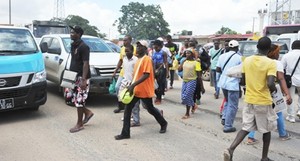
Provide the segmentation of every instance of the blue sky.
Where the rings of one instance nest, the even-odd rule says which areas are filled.
[[[212,34],[219,30],[223,26],[228,27],[240,33],[244,33],[248,30],[252,30],[253,17],[256,17],[255,22],[255,30],[258,30],[258,9],[264,8],[266,3],[268,0],[213,0],[209,1],[205,0],[139,0],[138,2],[146,4],[159,4],[163,11],[165,20],[169,23],[169,27],[171,30],[171,34],[179,32],[183,30],[190,30],[197,35],[205,35]],[[122,5],[126,5],[132,1],[128,0],[64,0],[65,16],[72,14],[74,15],[78,15],[89,20],[91,25],[97,26],[101,32],[108,34],[108,38],[115,38],[118,36],[117,27],[112,26],[113,22],[121,16],[120,9]],[[12,23],[17,24],[24,24],[29,23],[33,20],[50,20],[54,15],[54,8],[55,0],[50,0],[46,1],[42,0],[12,0]],[[0,0],[0,24],[8,23],[8,0]]]

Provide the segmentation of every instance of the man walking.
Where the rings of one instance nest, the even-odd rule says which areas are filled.
[[[77,121],[76,125],[72,128],[70,130],[71,133],[77,132],[83,129],[83,124],[86,124],[89,120],[94,114],[88,109],[85,106],[86,100],[88,96],[89,86],[89,78],[91,77],[89,63],[90,50],[88,46],[81,40],[81,36],[82,36],[84,32],[82,28],[78,26],[73,26],[75,27],[71,27],[70,26],[71,30],[70,36],[73,41],[71,45],[71,59],[70,70],[76,72],[77,72],[77,80],[75,86],[75,88],[73,89],[66,90],[66,96],[67,101],[73,101],[71,102],[75,104],[75,107],[77,107]],[[83,118],[83,113],[85,116],[84,120]]]
[[[217,85],[216,71],[216,67],[219,57],[221,54],[222,49],[220,49],[220,42],[218,41],[214,41],[214,48],[212,48],[209,50],[209,54],[211,58],[211,72],[210,70],[211,77],[211,81],[214,86],[215,90],[214,96],[216,100],[217,99],[219,98],[219,92],[220,88]]]
[[[289,89],[289,91],[291,95],[293,100],[299,100],[298,101],[298,110],[297,115],[299,118],[300,120],[300,64],[299,66],[300,61],[297,65],[297,61],[299,61],[300,57],[300,40],[297,40],[292,43],[292,51],[291,51],[283,56],[281,61],[285,70],[286,70],[286,73],[290,75],[293,73],[292,78],[292,85]],[[287,111],[288,115],[286,118],[286,120],[292,123],[295,123],[295,114],[296,116],[295,105],[296,107],[295,101],[293,101],[292,104],[288,105],[288,109]],[[296,96],[295,91],[296,88],[298,92],[297,93],[298,99],[294,98]]]
[[[116,135],[115,138],[117,140],[126,139],[130,138],[130,118],[132,110],[132,109],[136,103],[140,100],[142,100],[146,107],[148,112],[155,117],[156,121],[160,124],[161,128],[159,132],[161,133],[165,133],[167,129],[168,124],[161,114],[153,105],[152,97],[154,96],[154,73],[151,59],[150,57],[146,55],[147,49],[147,48],[146,44],[138,43],[137,50],[137,57],[139,58],[134,68],[134,74],[137,73],[137,80],[131,84],[128,88],[128,92],[129,91],[131,95],[134,94],[134,97],[132,101],[125,107],[124,116],[123,126],[122,131],[120,135]]]
[[[229,52],[225,53],[220,56],[218,61],[216,70],[221,76],[219,80],[219,82],[218,87],[222,88],[226,101],[224,105],[224,108],[222,114],[222,122],[226,123],[225,124],[224,127],[223,132],[232,132],[236,131],[236,129],[233,125],[236,114],[238,110],[239,96],[239,84],[240,80],[239,78],[229,77],[226,74],[228,69],[234,66],[236,66],[242,63],[241,56],[237,53],[239,49],[239,45],[238,41],[232,39],[229,43]]]
[[[248,104],[244,107],[242,116],[243,118],[243,128],[238,133],[235,139],[229,148],[224,151],[224,161],[232,161],[233,153],[236,148],[248,134],[251,130],[259,130],[263,135],[263,144],[262,157],[261,161],[272,161],[268,157],[268,152],[270,143],[271,135],[271,131],[276,128],[276,121],[277,117],[276,114],[272,108],[272,102],[271,93],[276,92],[275,82],[276,72],[276,62],[266,57],[271,47],[271,40],[267,37],[263,37],[259,39],[257,46],[258,50],[258,54],[248,57],[244,60],[242,68],[242,79],[241,84],[246,86],[245,102]]]

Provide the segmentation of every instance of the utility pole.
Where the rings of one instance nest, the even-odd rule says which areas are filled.
[[[9,0],[9,23],[11,26],[11,0]]]
[[[254,34],[254,30],[255,22],[256,17],[253,17],[252,32],[252,34]]]

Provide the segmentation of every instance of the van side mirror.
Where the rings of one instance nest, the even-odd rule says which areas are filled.
[[[40,44],[40,46],[42,53],[44,53],[48,51],[48,46],[47,42],[44,42]]]

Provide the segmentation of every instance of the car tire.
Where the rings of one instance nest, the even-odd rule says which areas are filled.
[[[34,106],[29,109],[32,111],[38,111],[40,106],[38,105]]]

